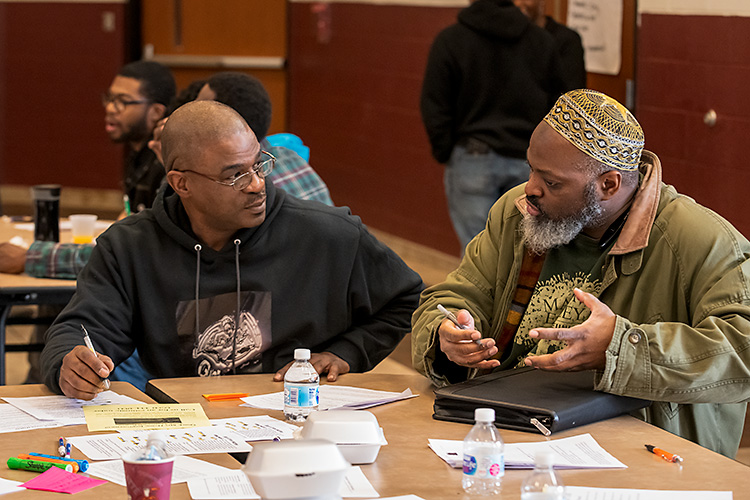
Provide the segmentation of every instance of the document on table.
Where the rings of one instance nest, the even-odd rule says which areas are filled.
[[[66,424],[56,421],[42,421],[10,404],[0,404],[0,433],[13,432],[44,428],[60,427]]]
[[[177,429],[166,432],[166,446],[169,453],[175,455],[180,455],[212,453],[249,452],[253,447],[241,439],[234,433],[221,428],[211,427],[199,427],[201,428]],[[145,445],[149,431],[125,431],[120,433],[67,437],[68,441],[91,460],[100,460],[119,459],[122,455],[137,450]]]
[[[299,427],[272,417],[266,415],[262,416],[251,416],[209,420],[212,426],[223,428],[236,434],[246,441],[272,440],[276,438],[281,439],[293,439],[293,434]]]
[[[198,402],[189,404],[156,404],[84,406],[83,409],[89,432],[99,431],[124,430],[141,430],[168,429],[209,426],[210,423],[202,407]]]
[[[171,484],[176,484],[185,482],[192,478],[200,478],[223,475],[231,472],[231,469],[198,459],[185,456],[176,456],[173,466]],[[120,485],[125,486],[126,484],[123,461],[119,459],[96,462],[91,462],[87,473]]]
[[[19,481],[7,480],[9,479],[0,478],[0,495],[7,493],[11,493],[25,490],[20,485],[23,483]]]
[[[59,396],[20,397],[4,397],[3,400],[40,420],[59,422],[63,425],[81,425],[86,423],[83,407],[88,406],[109,405],[113,404],[136,405],[145,403],[124,395],[119,394],[113,391],[103,391],[90,401]]]
[[[242,470],[227,472],[219,476],[188,479],[187,484],[192,500],[199,500],[218,499],[225,500],[259,499],[260,497],[255,491],[248,478]],[[366,477],[359,466],[353,466],[347,471],[339,493],[342,498],[367,498],[380,497]]]
[[[569,486],[565,488],[565,496],[566,500],[732,500],[733,496],[733,492],[723,491],[689,491],[667,490],[650,490],[607,488],[579,487]]]
[[[541,451],[552,451],[555,456],[554,467],[562,469],[589,468],[599,469],[622,468],[628,467],[618,460],[601,447],[589,433],[555,440],[525,443],[505,443],[505,469],[528,469],[533,468],[535,455]],[[463,459],[463,441],[449,440],[429,439],[429,446],[436,454],[454,468],[461,468]]]
[[[328,385],[322,385],[319,390],[320,410],[345,409],[362,409],[419,396],[413,393],[408,388],[401,393],[385,391],[380,391],[348,386]],[[241,405],[256,408],[283,411],[283,392],[273,393],[242,398],[245,404]]]

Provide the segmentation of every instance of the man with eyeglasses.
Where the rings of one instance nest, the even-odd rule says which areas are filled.
[[[289,196],[266,177],[274,165],[275,157],[262,150],[250,127],[232,108],[214,101],[197,101],[183,105],[171,115],[161,136],[168,186],[159,192],[153,208],[119,222],[99,237],[87,266],[79,275],[76,294],[47,333],[41,359],[44,381],[51,389],[71,397],[90,399],[104,388],[104,378],[137,347],[145,368],[157,377],[204,376],[234,373],[272,372],[279,382],[293,360],[294,348],[311,348],[313,366],[331,382],[343,373],[368,371],[386,357],[410,329],[410,317],[423,287],[421,280],[398,256],[376,240],[349,210]],[[83,346],[82,324],[89,333],[99,357]]]
[[[136,61],[123,66],[113,80],[108,90],[102,97],[102,102],[105,112],[105,130],[112,142],[125,144],[130,148],[125,163],[123,181],[123,191],[128,197],[130,209],[135,213],[150,207],[156,196],[156,192],[161,185],[165,175],[164,169],[154,154],[147,146],[156,125],[165,115],[167,107],[176,94],[176,87],[174,79],[168,68],[154,61]]]

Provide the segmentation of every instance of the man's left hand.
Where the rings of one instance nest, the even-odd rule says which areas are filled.
[[[24,272],[25,262],[27,251],[26,249],[8,242],[0,243],[0,273],[18,274]]]
[[[339,375],[347,373],[351,370],[348,363],[334,354],[329,352],[324,352],[320,353],[312,353],[310,362],[320,375],[327,373],[327,381],[332,382],[336,381]],[[283,381],[284,375],[294,362],[290,362],[274,375],[274,381]]]
[[[591,294],[576,288],[574,291],[575,297],[591,310],[591,314],[587,320],[580,324],[568,329],[546,328],[538,328],[530,331],[529,336],[534,339],[562,340],[568,343],[566,347],[551,354],[526,357],[525,365],[541,369],[555,371],[576,371],[594,369],[603,369],[605,365],[605,353],[614,333],[616,322],[616,316],[611,309]]]

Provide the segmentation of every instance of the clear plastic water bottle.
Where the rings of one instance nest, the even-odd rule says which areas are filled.
[[[319,404],[319,376],[310,361],[310,349],[295,349],[294,354],[295,361],[286,373],[284,379],[284,415],[287,420],[295,422],[303,422],[312,411],[318,410]]]
[[[564,500],[564,487],[559,477],[553,468],[554,462],[554,455],[551,451],[539,452],[535,457],[535,467],[532,473],[526,477],[521,486],[521,496],[522,500]]]
[[[152,431],[148,435],[145,447],[140,450],[135,460],[145,460],[156,461],[165,459],[170,457],[170,455],[167,451],[166,444],[166,437],[162,432],[156,431]]]
[[[505,472],[504,467],[504,443],[498,431],[494,426],[495,416],[495,410],[487,408],[477,408],[475,412],[475,424],[469,432],[463,442],[463,474],[462,485],[464,490],[471,495],[499,495],[502,488],[502,480]]]

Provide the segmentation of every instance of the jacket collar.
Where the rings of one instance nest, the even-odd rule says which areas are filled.
[[[651,228],[655,219],[660,199],[662,172],[660,160],[655,154],[647,150],[643,150],[639,169],[642,177],[627,219],[615,244],[610,251],[610,255],[621,255],[640,250],[647,247]],[[523,194],[515,200],[515,204],[522,215],[526,215],[526,198]]]

